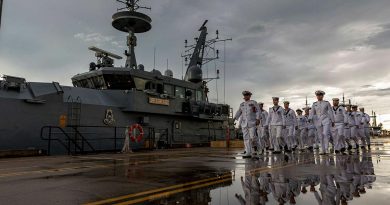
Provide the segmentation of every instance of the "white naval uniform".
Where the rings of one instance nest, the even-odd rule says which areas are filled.
[[[262,150],[265,148],[270,146],[269,139],[268,135],[267,130],[265,127],[266,125],[266,121],[268,116],[268,112],[265,110],[260,110],[260,122],[258,126],[257,127],[257,135],[258,139],[257,141],[258,145],[258,149]]]
[[[289,150],[290,150],[295,147],[296,143],[295,136],[295,128],[297,125],[297,121],[295,111],[289,108],[287,109],[288,110],[284,109],[284,124],[285,126],[284,139]]]
[[[252,143],[251,141],[255,139],[256,135],[256,120],[260,120],[260,110],[258,105],[256,101],[252,100],[247,100],[249,101],[242,102],[240,105],[239,109],[238,109],[234,118],[236,120],[240,118],[239,123],[242,129],[243,135],[246,154],[246,155],[250,155],[252,151]]]
[[[348,124],[349,125],[345,126],[345,132],[344,134],[348,145],[351,146],[351,141],[355,141],[354,142],[356,146],[358,145],[358,141],[356,132],[357,132],[355,117],[354,112],[351,111],[349,112],[346,111],[345,117]]]
[[[344,107],[340,106],[335,107],[334,105],[332,108],[335,120],[335,126],[331,128],[333,141],[334,143],[334,149],[338,151],[339,151],[343,148],[345,148],[345,142],[344,131],[345,131],[344,127],[347,122],[345,115],[346,112]]]
[[[316,130],[315,122],[318,120],[316,115],[313,115],[313,119],[311,121],[310,118],[310,113],[314,111],[310,110],[308,116],[306,116],[308,120],[307,119],[308,136],[308,140],[307,145],[308,143],[309,147],[313,147],[318,148],[319,141],[318,132]]]
[[[370,145],[370,127],[369,129],[370,123],[370,117],[367,113],[363,113],[363,119],[362,119],[364,126],[365,144]]]
[[[304,149],[306,144],[310,146],[312,146],[312,144],[307,144],[308,140],[308,116],[298,115],[297,118],[297,124],[298,126],[297,135],[296,135],[298,139],[300,149]]]
[[[312,108],[312,112],[310,112],[309,120],[313,120],[313,115],[317,115],[317,119],[315,123],[323,153],[326,153],[328,150],[330,135],[330,131],[331,123],[334,122],[334,115],[332,111],[332,107],[328,101],[318,101],[313,103]]]
[[[363,113],[359,111],[354,111],[353,114],[355,118],[356,126],[356,135],[357,139],[361,141],[361,146],[365,146],[365,142],[364,125],[364,120]]]
[[[270,133],[270,138],[271,144],[272,144],[275,151],[280,151],[280,147],[283,143],[282,134],[282,129],[284,125],[284,119],[283,121],[284,115],[284,109],[280,106],[274,106],[269,109],[269,113],[267,119],[266,125],[269,127]]]

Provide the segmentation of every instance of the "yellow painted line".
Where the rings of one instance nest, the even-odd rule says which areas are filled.
[[[116,201],[124,200],[125,199],[132,198],[149,194],[160,192],[173,189],[182,188],[188,186],[215,180],[227,178],[227,177],[231,178],[232,174],[230,173],[231,174],[226,174],[218,177],[214,177],[200,180],[190,182],[176,185],[160,188],[132,194],[122,196],[108,199],[103,200],[89,203],[84,204],[87,205],[98,205],[115,202]]]
[[[186,188],[179,189],[171,191],[160,193],[137,199],[132,200],[119,203],[115,204],[118,205],[128,205],[135,204],[147,201],[153,201],[157,199],[168,197],[168,196],[192,190],[210,186],[212,185],[219,184],[230,181],[232,181],[231,177],[226,179],[223,179],[215,181],[190,187]]]

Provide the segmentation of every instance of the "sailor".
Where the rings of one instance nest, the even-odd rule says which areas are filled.
[[[358,147],[357,131],[355,119],[355,114],[352,110],[353,105],[347,105],[346,116],[348,125],[345,126],[345,135],[346,141],[348,145],[348,150],[351,150],[352,148],[352,142],[354,142],[356,148],[357,147]]]
[[[284,119],[283,121],[284,115],[284,111],[282,107],[278,105],[279,103],[279,97],[273,97],[273,107],[269,108],[269,113],[267,119],[266,126],[269,128],[270,132],[270,140],[272,144],[274,149],[273,154],[277,154],[281,153],[281,147],[279,147],[283,145],[282,133],[282,129],[284,125]]]
[[[316,146],[318,146],[316,142],[317,138],[316,140],[316,129],[314,124],[314,120],[310,121],[309,122],[309,117],[311,108],[310,107],[306,107],[305,110],[305,115],[304,117],[306,118],[307,136],[306,141],[305,139],[307,146],[308,144],[308,148],[306,148],[310,151],[313,151],[313,145],[316,143]]]
[[[252,95],[252,93],[248,91],[243,91],[242,93],[244,97],[244,102],[241,103],[239,107],[233,120],[239,120],[240,118],[239,123],[242,129],[244,141],[245,151],[244,158],[250,158],[251,156],[253,147],[252,146],[252,142],[255,138],[256,132],[256,127],[260,122],[260,110],[258,105],[256,101],[250,99]]]
[[[354,114],[356,125],[356,133],[357,139],[361,141],[361,148],[364,149],[366,144],[364,130],[364,121],[363,113],[357,110],[358,106],[356,105],[352,107],[352,109]],[[356,146],[356,149],[358,149],[358,146]]]
[[[296,135],[298,139],[299,148],[302,152],[305,148],[305,144],[307,143],[306,138],[307,140],[307,117],[302,115],[303,111],[301,109],[297,109],[296,111],[298,115],[297,118],[297,123],[298,127]]]
[[[334,115],[335,121],[335,126],[331,128],[334,145],[334,148],[336,153],[345,152],[345,148],[344,127],[347,122],[347,120],[345,117],[345,109],[343,106],[339,105],[339,98],[333,98],[333,103],[332,110]]]
[[[261,102],[257,105],[259,105],[260,111],[260,122],[258,126],[257,127],[258,145],[258,154],[263,154],[264,149],[269,148],[269,139],[267,129],[265,129],[268,113],[267,111],[263,109],[264,103]]]
[[[295,137],[295,131],[297,128],[297,121],[295,111],[289,108],[290,101],[284,101],[284,114],[283,112],[284,118],[284,127],[283,127],[285,131],[284,138],[287,146],[287,150],[284,151],[288,152],[292,152],[293,149],[295,149],[296,142]]]
[[[325,92],[320,90],[315,92],[318,101],[313,103],[312,108],[312,112],[310,113],[309,120],[313,120],[313,116],[316,115],[318,116],[318,120],[315,124],[320,140],[321,147],[322,149],[320,154],[327,154],[328,150],[330,135],[330,127],[335,125],[334,124],[334,116],[332,110],[332,108],[329,102],[323,100],[325,93]]]
[[[370,117],[366,112],[365,114],[365,110],[362,106],[360,109],[360,111],[363,115],[362,122],[363,120],[364,127],[365,143],[367,144],[368,148],[369,150],[370,148],[370,127],[369,129],[370,125]]]

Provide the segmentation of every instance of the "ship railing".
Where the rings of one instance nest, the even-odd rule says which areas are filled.
[[[83,150],[82,147],[79,146],[75,139],[70,136],[64,129],[58,126],[44,126],[41,128],[40,137],[43,141],[44,140],[48,141],[48,145],[47,154],[50,155],[51,155],[51,151],[52,141],[55,141],[61,144],[67,151],[70,156],[71,152],[71,142],[75,147],[75,149],[77,149],[81,151]],[[66,143],[62,140],[59,138],[52,136],[56,133],[53,133],[54,130],[56,130],[60,131],[61,135],[66,137],[67,143]],[[48,134],[47,139],[44,135],[46,129],[48,129]],[[84,138],[82,135],[81,138],[84,142]]]
[[[57,126],[45,126],[41,128],[41,139],[48,141],[48,146],[47,151],[49,156],[53,150],[53,142],[58,142],[61,146],[65,148],[69,155],[72,154],[81,154],[103,152],[119,151],[122,147],[118,145],[123,144],[125,138],[124,134],[124,130],[128,128],[124,126],[99,126],[87,125],[89,126],[81,125],[69,125],[64,128]],[[155,129],[151,127],[146,126],[143,128],[149,128],[149,134],[148,139],[151,143],[151,136],[154,130]],[[106,133],[105,137],[94,137],[95,134],[101,135],[102,131]],[[104,148],[99,147],[99,144],[105,144]],[[110,146],[106,145],[110,143]],[[149,144],[149,149],[151,148]],[[100,129],[100,131],[96,131]],[[97,147],[93,145],[97,145]]]

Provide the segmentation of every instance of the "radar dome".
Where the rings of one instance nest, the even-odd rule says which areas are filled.
[[[144,65],[143,64],[139,64],[138,67],[138,69],[144,71]]]
[[[200,67],[198,66],[191,66],[188,71],[188,81],[195,83],[198,83],[202,81],[202,71]]]
[[[153,68],[152,73],[158,76],[161,76],[162,75],[160,71],[155,69],[154,70]]]
[[[173,78],[173,71],[169,69],[167,69],[164,74],[165,76]]]

